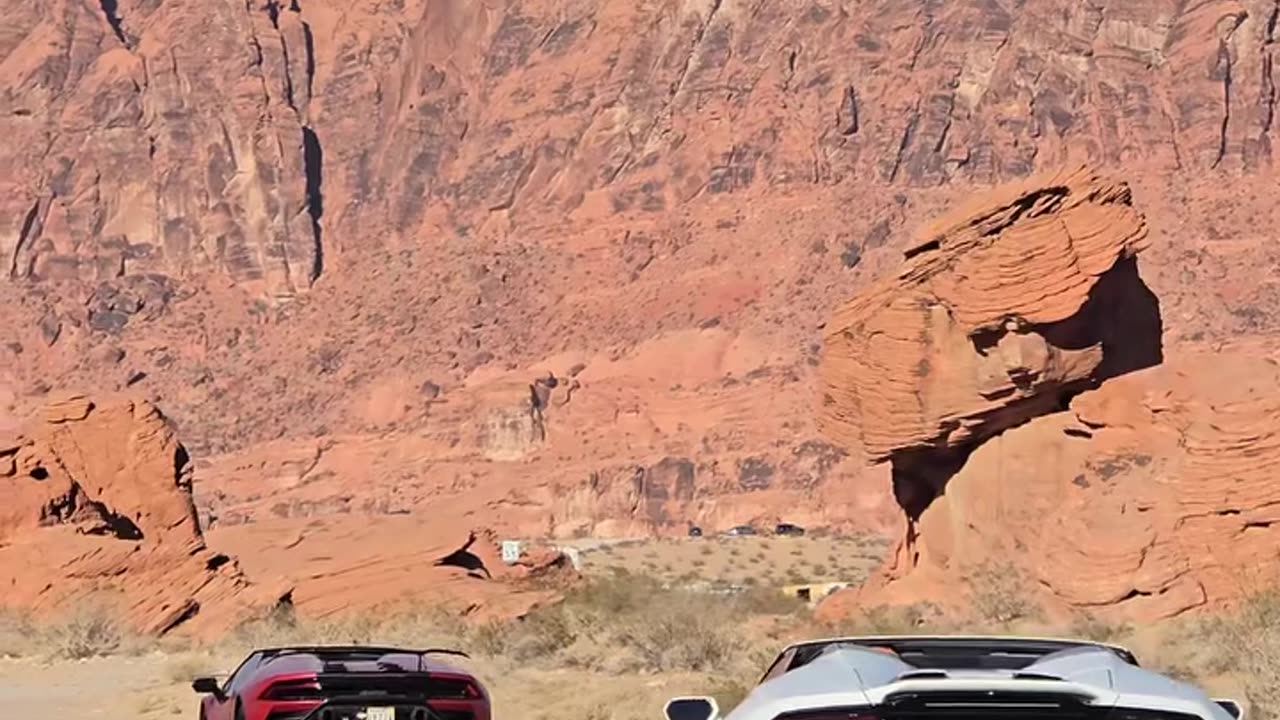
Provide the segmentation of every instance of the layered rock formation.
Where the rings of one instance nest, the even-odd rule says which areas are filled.
[[[860,293],[856,299],[836,311],[825,330],[823,430],[846,445],[861,445],[872,460],[884,460],[901,451],[971,444],[1055,407],[1061,396],[1091,382],[1159,361],[1160,331],[1158,308],[1131,261],[1146,245],[1145,219],[1132,208],[1129,188],[1082,170],[1037,178],[992,193],[923,229],[899,272]]]
[[[388,383],[388,389],[357,398],[360,413],[383,422],[395,418],[407,428],[266,443],[251,450],[212,456],[197,471],[196,499],[207,527],[215,533],[262,522],[371,514],[390,516],[420,512],[438,526],[484,525],[509,537],[627,537],[686,534],[690,522],[711,531],[749,522],[764,525],[785,521],[832,527],[884,528],[893,505],[882,489],[869,483],[865,493],[851,487],[859,476],[859,460],[825,442],[797,433],[792,423],[809,401],[798,376],[783,367],[762,366],[748,339],[710,329],[664,338],[619,360],[572,354],[520,370],[475,376],[473,385],[430,395],[425,429],[407,422],[423,389],[404,378]],[[774,409],[772,417],[759,417],[754,409],[762,403]],[[712,396],[697,386],[717,386]]]
[[[898,499],[912,516],[931,500],[966,450],[987,437],[1058,408],[1067,397],[1112,376],[1161,361],[1161,328],[1158,304],[1137,273],[1135,257],[1146,245],[1145,219],[1132,207],[1130,189],[1080,168],[1072,172],[1042,176],[998,190],[926,227],[906,253],[905,266],[838,310],[827,325],[823,366],[822,426],[827,435],[844,447],[861,447],[869,460],[893,460]]]
[[[1166,1],[1079,3],[1039,0],[1012,9],[984,0],[946,3],[880,0],[849,6],[827,2],[518,2],[235,1],[89,4],[60,1],[5,8],[11,29],[3,42],[6,151],[0,160],[9,177],[0,224],[10,276],[112,278],[126,266],[172,272],[212,269],[280,297],[306,287],[323,268],[322,225],[337,249],[361,245],[371,229],[410,241],[423,228],[483,224],[490,213],[538,224],[567,213],[663,212],[705,196],[740,193],[758,184],[800,186],[859,178],[918,187],[955,180],[1000,181],[1079,157],[1112,164],[1141,160],[1162,171],[1271,167],[1275,9],[1271,0],[1216,0],[1191,6]]]
[[[206,542],[191,496],[191,466],[186,452],[161,412],[144,400],[117,399],[101,404],[78,395],[52,403],[23,436],[0,442],[0,494],[7,499],[0,511],[0,586],[6,587],[0,605],[48,614],[69,613],[87,604],[106,604],[138,632],[161,634],[177,631],[208,635],[220,633],[285,601],[305,617],[368,609],[406,597],[481,617],[518,615],[555,595],[547,590],[524,590],[515,581],[558,568],[559,558],[547,558],[532,567],[502,565],[492,533],[470,533],[466,520],[401,516],[376,522],[354,517],[316,527],[306,522],[264,523],[223,533]]]
[[[250,612],[266,609],[288,589],[250,583],[232,557],[210,550],[203,540],[190,495],[190,467],[187,454],[157,409],[144,401],[120,400],[100,406],[83,396],[70,396],[49,406],[43,418],[23,436],[0,443],[0,487],[6,502],[0,512],[0,586],[4,586],[3,605],[64,612],[85,601],[110,601],[138,631],[162,634],[181,626],[213,631],[224,630]]]
[[[1217,609],[1245,595],[1271,586],[1277,567],[1278,492],[1271,469],[1280,458],[1280,401],[1276,346],[1247,343],[1224,347],[1189,349],[1160,366],[1107,381],[1101,388],[1076,397],[1069,411],[1040,417],[981,444],[919,519],[914,537],[903,543],[882,577],[865,591],[834,598],[824,612],[843,615],[858,605],[923,601],[947,603],[964,600],[967,579],[976,571],[993,567],[1019,572],[1022,582],[1010,584],[1053,610],[1083,610],[1118,619],[1150,620],[1198,609]]]
[[[1138,276],[1134,255],[1144,247],[1145,219],[1131,206],[1128,188],[1083,170],[1005,188],[925,229],[900,272],[871,287],[838,311],[827,328],[828,350],[823,362],[823,427],[832,438],[890,464],[907,529],[880,578],[866,589],[838,594],[824,605],[825,614],[849,612],[851,605],[921,601],[957,603],[977,571],[994,566],[1019,578],[1013,591],[1059,610],[1086,610],[1130,619],[1166,617],[1201,607],[1216,607],[1257,588],[1277,559],[1260,557],[1274,542],[1276,487],[1265,478],[1276,453],[1280,402],[1275,354],[1264,344],[1230,348],[1186,348],[1162,365],[1159,305]],[[1241,582],[1244,571],[1257,572],[1254,582]]]

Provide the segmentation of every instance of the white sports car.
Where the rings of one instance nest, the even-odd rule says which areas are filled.
[[[723,720],[1243,720],[1243,707],[1234,700],[1212,699],[1198,688],[1142,668],[1126,648],[1076,640],[970,636],[841,638],[805,642],[788,647],[778,656],[759,683]],[[719,720],[720,712],[714,698],[684,697],[668,701],[665,711],[668,720]]]

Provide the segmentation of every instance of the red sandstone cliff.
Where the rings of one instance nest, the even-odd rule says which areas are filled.
[[[346,508],[426,511],[432,503],[497,517],[502,533],[679,533],[690,520],[711,527],[777,519],[850,528],[884,527],[894,510],[884,477],[823,437],[810,407],[823,325],[835,305],[896,268],[913,229],[942,208],[988,193],[992,185],[1087,161],[1101,172],[1121,170],[1146,221],[1141,280],[1159,297],[1165,354],[1185,344],[1280,331],[1275,203],[1276,9],[1274,1],[1029,0],[1014,7],[984,0],[602,2],[466,0],[194,0],[24,3],[0,0],[0,259],[0,427],[37,411],[57,388],[135,392],[165,408],[197,460],[195,502],[226,529],[242,519],[330,517]],[[922,434],[958,408],[983,433],[1008,424],[962,398],[940,404],[907,423]],[[1104,375],[1085,358],[1038,381],[1087,385]],[[565,383],[543,408],[530,388],[550,373]],[[992,275],[992,292],[1025,291],[1030,279]]]

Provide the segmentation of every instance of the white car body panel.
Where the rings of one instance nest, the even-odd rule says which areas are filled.
[[[788,713],[833,708],[865,707],[870,712],[891,698],[906,693],[930,694],[952,692],[1048,693],[1074,695],[1090,706],[1175,713],[1210,720],[1235,720],[1230,713],[1198,688],[1131,664],[1107,646],[1088,645],[1052,652],[1017,670],[933,670],[914,667],[893,655],[853,644],[836,645],[806,664],[765,681],[754,688],[723,720],[771,720]]]

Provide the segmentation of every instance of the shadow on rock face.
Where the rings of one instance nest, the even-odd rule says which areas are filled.
[[[468,550],[476,540],[474,533],[463,547],[438,560],[434,564],[438,566],[448,566],[459,567],[467,570],[469,575],[479,578],[491,579],[492,575],[480,557]]]
[[[1163,360],[1162,336],[1163,328],[1159,300],[1142,280],[1138,272],[1136,258],[1129,258],[1118,263],[1097,285],[1087,307],[1087,313],[1097,313],[1100,317],[1104,350],[1103,362],[1096,372],[1098,383],[1114,377],[1161,364]]]
[[[1098,280],[1081,310],[1062,322],[1040,325],[1021,325],[1011,321],[1004,330],[970,338],[982,359],[981,371],[996,378],[990,384],[1001,389],[985,395],[992,400],[1011,396],[1014,391],[1025,391],[1025,396],[1010,400],[982,419],[988,429],[969,442],[937,447],[909,448],[892,452],[894,496],[912,522],[943,492],[950,478],[962,469],[972,450],[988,438],[1040,416],[1067,409],[1073,397],[1112,378],[1157,365],[1163,361],[1162,326],[1159,301],[1139,275],[1136,258],[1124,258]],[[1047,376],[1058,374],[1062,366],[1100,353],[1102,359],[1088,376],[1044,392],[1037,391]]]

